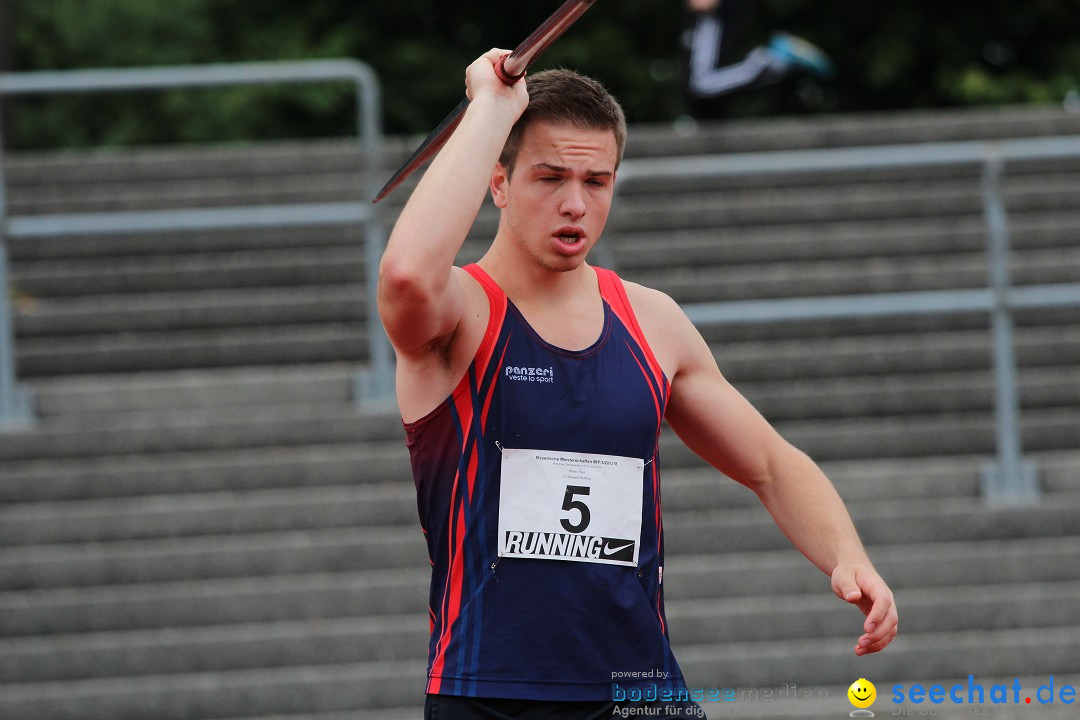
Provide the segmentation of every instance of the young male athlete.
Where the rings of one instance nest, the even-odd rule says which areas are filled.
[[[756,493],[797,547],[832,579],[832,590],[867,614],[855,652],[861,655],[883,649],[896,634],[897,616],[891,591],[870,563],[840,498],[813,461],[787,443],[725,380],[701,336],[672,299],[585,262],[605,227],[627,130],[620,106],[598,83],[568,71],[547,71],[508,87],[497,78],[492,67],[504,51],[492,50],[469,65],[466,86],[471,102],[459,126],[420,182],[396,223],[380,267],[380,315],[397,352],[397,395],[411,454],[421,522],[432,565],[427,718],[605,718],[631,701],[665,707],[665,717],[702,717],[699,706],[686,701],[683,677],[670,648],[663,599],[663,542],[657,445],[663,418],[703,458]],[[453,263],[489,189],[501,215],[496,237],[478,264],[458,269]]]

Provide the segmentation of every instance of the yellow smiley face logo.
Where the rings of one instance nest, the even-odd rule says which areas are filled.
[[[876,689],[874,685],[864,678],[860,678],[849,687],[848,692],[849,701],[857,708],[868,708],[873,704],[876,698]]]

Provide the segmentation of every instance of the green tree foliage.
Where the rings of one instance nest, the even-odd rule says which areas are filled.
[[[360,58],[374,67],[383,82],[385,129],[392,133],[424,133],[463,96],[462,68],[475,56],[493,46],[512,48],[559,5],[559,0],[520,0],[516,2],[444,0],[71,0],[0,0],[7,3],[13,69],[32,70],[343,57]],[[995,103],[1058,102],[1080,87],[1080,2],[1076,0],[952,0],[947,3],[910,2],[881,4],[857,0],[762,0],[744,42],[748,49],[779,28],[807,37],[825,48],[837,62],[837,78],[825,86],[802,79],[730,98],[732,116],[873,110]],[[331,84],[323,86],[189,90],[14,100],[11,144],[23,148],[348,135],[356,123],[351,88]],[[681,0],[602,0],[547,53],[536,69],[561,64],[601,78],[623,101],[632,122],[667,121],[682,113],[679,44],[684,22]]]

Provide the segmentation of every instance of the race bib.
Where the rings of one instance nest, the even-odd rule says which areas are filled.
[[[607,455],[523,449],[502,451],[498,554],[502,557],[545,559],[637,566],[641,526],[644,460],[640,459]]]

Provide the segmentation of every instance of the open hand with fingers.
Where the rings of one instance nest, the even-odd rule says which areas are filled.
[[[898,614],[892,591],[878,573],[868,564],[847,563],[836,566],[831,577],[833,592],[842,599],[857,606],[866,617],[863,626],[864,633],[860,636],[855,647],[855,655],[864,655],[877,652],[885,648],[898,633]]]

